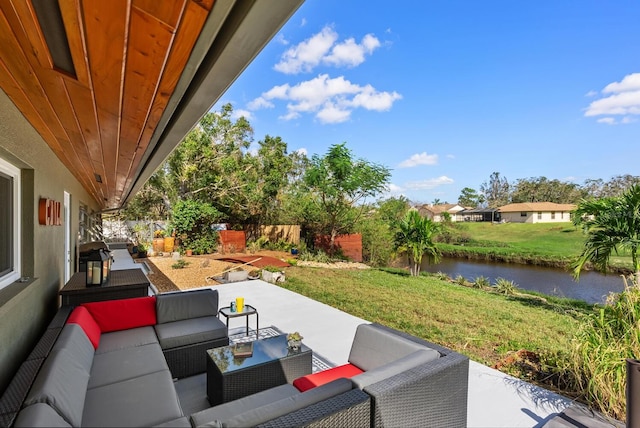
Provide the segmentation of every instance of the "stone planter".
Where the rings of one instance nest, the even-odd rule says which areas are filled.
[[[244,270],[239,270],[241,271],[235,271],[225,272],[223,279],[228,282],[233,282],[244,281],[248,279],[248,272]]]
[[[281,283],[285,282],[285,273],[283,272],[273,272],[265,270],[262,270],[262,280],[272,283],[282,282]]]

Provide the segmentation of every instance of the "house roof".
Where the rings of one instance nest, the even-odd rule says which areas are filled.
[[[464,208],[457,204],[444,204],[432,205],[426,204],[419,207],[419,210],[423,211],[425,210],[437,215],[445,212],[455,213],[463,210]],[[456,207],[460,209],[453,209]]]
[[[182,139],[219,98],[305,0],[254,1],[234,0],[178,0],[172,1],[142,0],[22,1],[9,2],[13,6],[0,9],[0,86],[66,167],[104,209],[117,208],[131,198]]]
[[[529,203],[519,203],[509,204],[498,208],[498,212],[546,212],[553,211],[557,212],[566,211],[571,211],[576,208],[576,204],[560,204],[549,202],[533,202]]]

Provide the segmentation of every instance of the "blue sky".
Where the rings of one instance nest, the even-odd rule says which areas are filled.
[[[330,145],[345,142],[356,156],[392,169],[389,195],[404,195],[415,202],[456,201],[463,187],[478,188],[496,170],[513,184],[519,178],[544,177],[583,184],[585,179],[607,179],[620,174],[639,175],[640,87],[640,2],[633,0],[447,1],[441,0],[415,1],[307,0],[213,108],[229,102],[253,124],[256,142],[268,135],[282,137],[291,151],[304,150],[308,156],[325,153]]]

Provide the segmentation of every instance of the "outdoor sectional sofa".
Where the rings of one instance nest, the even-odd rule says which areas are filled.
[[[87,303],[73,309],[62,307],[32,354],[19,371],[0,401],[3,423],[25,426],[190,426],[180,406],[173,379],[203,372],[206,368],[205,350],[228,344],[227,327],[217,318],[218,304],[218,292],[211,290],[199,290],[191,292],[164,294],[157,296]],[[37,373],[27,394],[23,384],[29,386],[35,373]],[[19,409],[15,422],[11,414]]]
[[[21,368],[0,401],[0,415],[3,426],[195,426],[311,426],[315,425],[348,426],[432,426],[461,427],[466,425],[468,373],[468,359],[453,351],[377,324],[365,324],[358,327],[347,365],[299,379],[296,383],[307,383],[304,388],[286,384],[189,415],[183,413],[173,382],[174,370],[184,375],[206,371],[196,354],[206,359],[202,346],[210,348],[227,344],[226,328],[224,338],[211,338],[219,333],[220,322],[206,306],[214,304],[217,312],[217,294],[209,289],[143,298],[85,304],[72,311],[65,306],[61,309],[33,353]]]

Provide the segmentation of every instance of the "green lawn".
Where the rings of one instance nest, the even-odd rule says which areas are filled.
[[[566,264],[571,262],[581,253],[585,239],[581,229],[577,228],[571,223],[538,223],[534,224],[516,223],[493,224],[486,222],[460,223],[455,224],[456,234],[467,237],[471,240],[463,245],[439,244],[440,248],[447,254],[454,255],[473,254],[480,258],[484,256],[494,256],[509,261],[529,263],[547,262],[547,264]],[[630,257],[622,254],[611,259],[612,265],[631,267]]]
[[[287,269],[287,280],[283,287],[367,320],[387,325],[454,349],[481,363],[493,365],[509,352],[524,349],[543,354],[567,349],[571,338],[576,330],[582,309],[576,309],[569,304],[546,303],[535,297],[507,297],[476,289],[455,285],[430,277],[409,277],[377,270],[343,270],[294,267]]]

